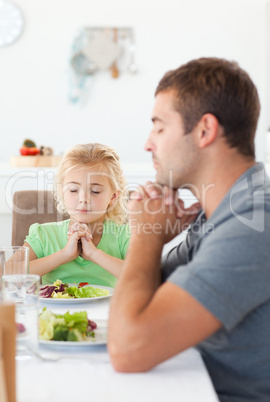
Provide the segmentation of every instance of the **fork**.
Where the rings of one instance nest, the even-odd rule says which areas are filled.
[[[76,360],[84,360],[89,362],[90,363],[94,362],[97,363],[110,363],[109,358],[107,359],[104,358],[100,359],[96,357],[92,357],[86,358],[81,356],[65,355],[46,355],[41,353],[37,351],[32,350],[33,354],[39,359],[46,362],[56,362],[58,361],[67,359],[68,361],[69,359]]]

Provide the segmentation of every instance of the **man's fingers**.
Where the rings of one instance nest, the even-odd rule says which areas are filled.
[[[184,210],[188,213],[198,213],[201,208],[201,206],[199,202],[193,204],[189,207],[185,209],[187,210]]]
[[[168,206],[178,202],[177,194],[176,190],[173,189],[167,186],[164,186],[163,188],[164,204]],[[179,201],[181,201],[180,198]]]
[[[160,184],[151,182],[152,181],[147,181],[144,187],[145,192],[151,199],[160,198],[162,197],[162,187]]]
[[[176,214],[178,218],[181,218],[188,215],[193,216],[193,215],[196,216],[201,208],[201,207],[200,203],[195,203],[190,206],[191,207],[185,208],[184,209],[184,204],[182,200],[179,199],[180,202],[179,203],[176,210]]]
[[[130,194],[130,199],[141,200],[143,199],[145,194],[151,199],[157,199],[164,198],[165,202],[165,205],[172,205],[175,201],[176,194],[176,190],[170,188],[166,186],[163,187],[163,186],[158,183],[153,183],[155,182],[147,181],[144,186],[138,186],[137,189]]]
[[[185,211],[184,202],[182,199],[178,198],[177,198],[175,202],[176,206],[176,215],[179,219],[180,218],[185,215]]]
[[[129,196],[129,200],[142,200],[144,196],[144,193],[142,191],[136,190],[134,191],[132,191]]]

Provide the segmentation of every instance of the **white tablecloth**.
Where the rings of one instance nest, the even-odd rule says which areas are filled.
[[[54,349],[40,346],[40,352],[46,356],[59,356],[63,358],[56,362],[43,361],[37,358],[26,361],[17,361],[17,402],[70,402],[77,401],[84,402],[88,401],[99,402],[107,401],[114,402],[147,402],[151,401],[162,402],[172,399],[187,402],[218,402],[217,397],[210,379],[199,353],[194,349],[190,349],[162,363],[149,372],[130,374],[115,372],[110,363],[106,345],[89,346]],[[90,319],[107,319],[109,310],[109,298],[97,301],[91,301],[87,303],[72,305],[46,304],[47,308],[60,313],[86,310]]]

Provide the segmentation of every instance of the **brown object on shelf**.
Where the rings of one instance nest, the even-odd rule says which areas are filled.
[[[115,61],[112,66],[111,69],[111,73],[113,78],[118,78],[119,74],[119,71],[117,66],[116,61]],[[116,28],[113,29],[114,35],[114,41],[116,44],[117,40],[117,37],[118,29]]]
[[[13,167],[57,167],[59,164],[62,158],[61,156],[53,156],[38,155],[34,156],[11,156],[10,161],[10,165]]]

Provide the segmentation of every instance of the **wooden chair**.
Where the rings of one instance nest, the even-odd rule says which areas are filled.
[[[15,192],[13,198],[12,223],[12,239],[11,244],[14,246],[22,246],[29,231],[29,227],[34,223],[41,223],[61,221],[68,218],[68,215],[62,215],[57,210],[54,198],[52,191],[44,190],[26,190]]]

